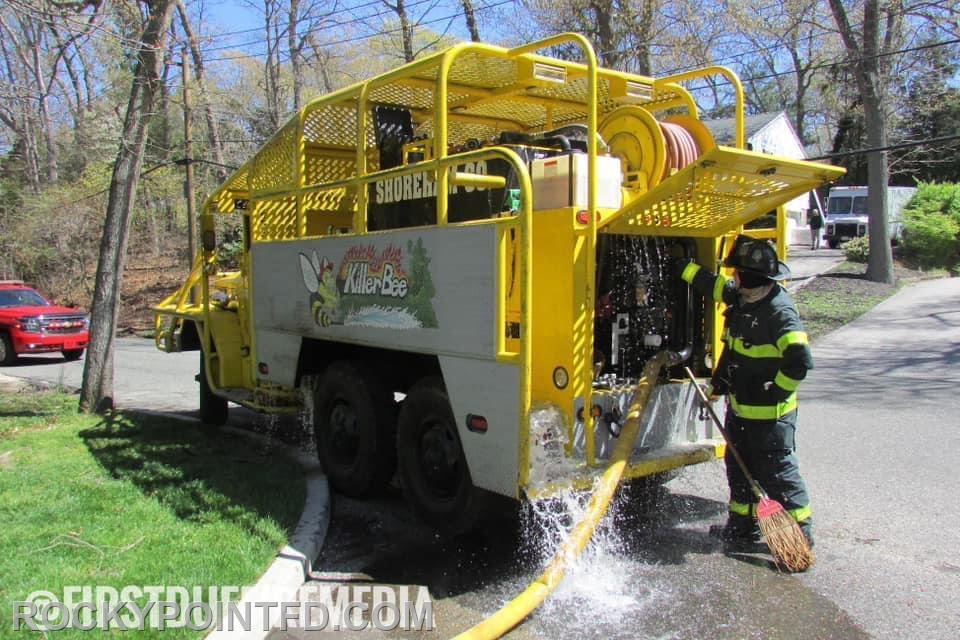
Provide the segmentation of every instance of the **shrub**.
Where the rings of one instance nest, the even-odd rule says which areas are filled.
[[[925,268],[950,267],[957,263],[960,252],[960,184],[949,184],[927,183],[920,185],[916,194],[911,200],[903,214],[904,226],[902,249],[904,256],[911,258],[920,266]]]
[[[869,259],[869,236],[861,236],[853,239],[843,245],[843,249],[846,259],[851,262],[860,263],[867,263]]]

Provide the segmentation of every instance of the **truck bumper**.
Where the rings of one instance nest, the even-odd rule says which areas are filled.
[[[58,352],[83,349],[87,348],[89,339],[88,332],[73,334],[56,335],[44,334],[36,334],[21,332],[15,332],[11,334],[14,350],[18,354],[28,354]]]
[[[705,440],[697,443],[679,444],[653,452],[634,456],[625,469],[622,480],[627,481],[668,473],[689,466],[723,458],[725,451],[725,443],[721,440]],[[602,475],[606,467],[587,468],[581,464],[578,469],[567,478],[539,485],[529,485],[523,490],[526,498],[532,500],[544,499],[571,490],[590,490]]]

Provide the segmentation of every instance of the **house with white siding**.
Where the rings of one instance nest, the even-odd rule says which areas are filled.
[[[745,135],[748,149],[755,151],[797,160],[806,159],[805,149],[786,113],[783,111],[774,113],[762,113],[745,117]],[[811,205],[811,194],[804,194],[785,204],[789,226],[788,233],[792,243],[799,242],[808,243],[809,232],[806,226],[807,212]],[[713,135],[719,145],[734,145],[735,129],[734,117],[721,119],[703,121]],[[816,192],[811,192],[815,202],[819,202]]]

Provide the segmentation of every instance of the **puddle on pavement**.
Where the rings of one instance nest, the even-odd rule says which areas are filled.
[[[633,490],[618,499],[579,562],[570,568],[566,580],[538,611],[507,637],[514,638],[752,638],[869,637],[832,603],[807,589],[800,578],[777,573],[770,567],[769,556],[724,556],[718,542],[706,535],[707,526],[722,519],[723,503],[661,489]],[[571,521],[557,508],[536,514],[533,509],[502,509],[473,533],[455,538],[443,537],[416,520],[397,496],[363,502],[334,494],[333,513],[325,547],[316,565],[318,571],[368,574],[376,584],[426,585],[432,597],[437,631],[408,634],[393,631],[385,637],[450,637],[483,619],[519,593],[542,571],[559,539],[559,525]],[[367,637],[362,633],[273,632],[270,638]],[[574,512],[580,503],[574,500],[565,507]]]

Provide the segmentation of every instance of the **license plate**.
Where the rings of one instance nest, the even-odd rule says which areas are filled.
[[[846,241],[851,239],[851,237],[849,236],[840,236],[840,241]]]

